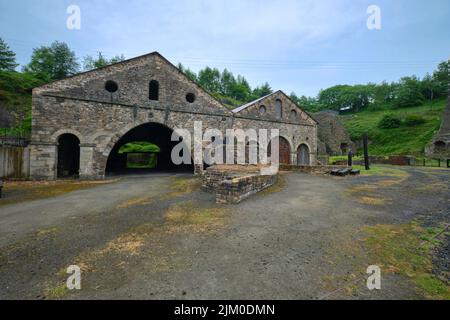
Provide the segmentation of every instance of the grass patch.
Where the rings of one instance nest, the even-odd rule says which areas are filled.
[[[225,217],[228,210],[223,207],[199,208],[194,202],[189,201],[181,204],[174,205],[167,210],[165,217],[169,228],[176,226],[186,226],[193,231],[202,232],[220,227],[225,224]]]
[[[169,188],[170,190],[166,197],[174,197],[179,196],[193,192],[199,190],[201,187],[201,181],[199,178],[195,177],[194,178],[190,177],[188,178],[184,177],[180,177],[174,176],[176,177],[171,177],[171,179],[169,183]]]
[[[69,288],[68,290],[67,286],[65,282],[64,284],[45,290],[44,294],[47,299],[60,299],[64,297],[69,293]]]
[[[271,186],[259,192],[258,195],[265,196],[282,191],[284,189],[287,187],[288,181],[287,183],[286,173],[283,173],[279,172],[278,175],[276,183],[275,183]]]
[[[384,205],[386,201],[385,199],[376,197],[363,196],[358,199],[358,202],[365,204],[380,206],[380,205]]]
[[[391,109],[387,111],[374,111],[366,110],[352,115],[340,116],[340,119],[348,131],[353,141],[361,140],[364,133],[368,133],[369,140],[371,141],[369,148],[371,155],[413,155],[418,156],[423,155],[425,146],[430,142],[436,130],[438,130],[447,101],[446,99],[442,99],[433,102],[429,102],[421,106],[415,107],[396,109]],[[387,114],[392,114],[402,119],[414,117],[419,117],[424,121],[411,126],[402,125],[397,128],[389,128],[383,129],[378,127],[378,123]]]
[[[118,208],[123,209],[135,206],[141,206],[149,204],[153,202],[154,200],[152,197],[148,196],[144,197],[136,198],[129,199],[121,203],[117,206]]]
[[[432,273],[432,267],[431,250],[433,243],[422,241],[423,236],[429,234],[430,231],[423,229],[416,221],[411,223],[400,225],[383,225],[367,226],[362,230],[367,234],[364,239],[364,243],[373,262],[381,267],[382,270],[387,270],[408,277],[415,286],[417,290],[427,298],[432,299],[450,299],[450,288],[446,283],[435,277]]]
[[[361,175],[364,176],[386,176],[400,178],[406,178],[410,175],[406,171],[393,166],[383,165],[372,165],[370,166],[370,170],[365,170],[365,167],[361,165],[354,165],[353,168],[361,171]]]
[[[60,180],[56,181],[6,181],[3,190],[3,198],[0,199],[0,206],[28,201],[37,200],[56,196],[83,189],[91,188],[101,184],[116,182],[117,180],[86,181],[69,180]]]

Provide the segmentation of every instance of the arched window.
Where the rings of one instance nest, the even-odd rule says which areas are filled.
[[[259,109],[259,113],[262,115],[266,113],[266,109],[265,106],[260,106]]]
[[[291,110],[290,115],[291,120],[296,120],[297,116],[297,112],[295,110]]]
[[[282,118],[282,104],[281,100],[276,100],[275,105],[275,107],[276,117],[280,119]]]
[[[151,80],[149,84],[149,99],[152,100],[159,100],[159,85],[158,81],[154,80]]]

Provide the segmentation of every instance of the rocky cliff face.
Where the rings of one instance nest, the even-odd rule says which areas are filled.
[[[313,113],[312,117],[318,121],[318,137],[320,141],[319,146],[319,154],[338,155],[346,155],[349,151],[356,152],[355,144],[352,142],[348,133],[344,126],[339,122],[335,113],[324,111]]]

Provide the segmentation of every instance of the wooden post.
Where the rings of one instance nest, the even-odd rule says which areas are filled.
[[[364,134],[363,139],[364,152],[364,156],[365,170],[370,170],[369,162],[368,149],[368,138],[367,134]]]
[[[353,157],[352,151],[349,151],[348,156],[348,166],[351,167],[352,167],[352,155]]]
[[[438,167],[442,166],[441,165],[441,160],[439,157],[438,162]]]

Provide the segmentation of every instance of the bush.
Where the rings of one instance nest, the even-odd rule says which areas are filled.
[[[400,127],[401,123],[401,119],[400,118],[396,116],[391,114],[386,114],[388,115],[384,115],[382,119],[379,121],[378,126],[378,127],[383,129],[396,128]]]
[[[426,119],[423,117],[419,115],[415,115],[414,114],[406,116],[404,123],[407,126],[414,126],[422,124],[426,122]]]

